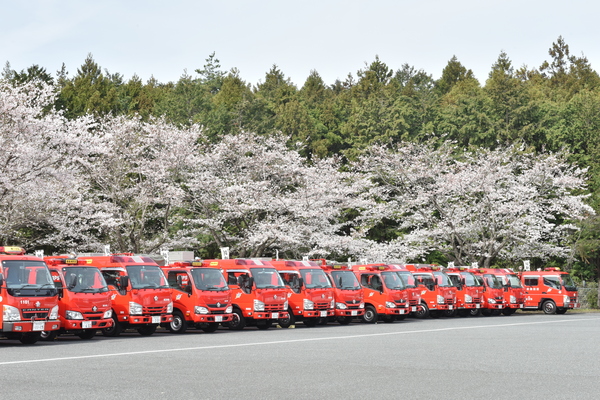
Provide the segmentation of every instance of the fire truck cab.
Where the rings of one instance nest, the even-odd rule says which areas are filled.
[[[485,291],[484,292],[484,300],[481,312],[484,316],[496,315],[500,315],[505,307],[504,294],[504,288],[501,281],[497,276],[494,268],[475,268],[468,270],[475,275],[481,278],[484,284]]]
[[[335,316],[335,309],[334,290],[325,273],[318,263],[311,261],[271,260],[270,262],[278,271],[288,290],[288,318],[280,318],[278,322],[281,327],[287,328],[299,321],[310,328],[321,322],[327,322],[328,317]]]
[[[340,324],[345,325],[349,324],[355,318],[359,318],[363,316],[365,307],[363,290],[355,274],[350,270],[348,266],[342,265],[328,265],[325,263],[320,266],[324,270],[334,289],[335,309],[335,318]]]
[[[568,273],[557,268],[545,268],[544,270],[532,271],[525,271],[520,274],[520,278],[525,288],[525,299],[524,310],[542,310],[547,314],[564,314],[569,309],[580,308],[577,288],[572,278]]]
[[[226,325],[233,330],[241,330],[246,326],[256,325],[258,329],[267,329],[280,319],[288,318],[288,303],[287,299],[288,291],[277,270],[267,261],[247,259],[212,259],[203,261],[203,266],[208,267],[220,268],[232,292],[232,320]]]
[[[228,323],[232,318],[231,291],[220,269],[206,266],[200,261],[180,261],[162,267],[172,291],[173,311],[173,320],[165,326],[173,333],[184,333],[190,326],[207,332],[215,332],[221,323]]]
[[[517,274],[513,271],[504,267],[503,269],[496,269],[494,272],[500,281],[504,289],[504,303],[505,307],[502,311],[503,314],[508,316],[514,314],[519,309],[524,309],[525,293],[525,289]]]
[[[410,305],[408,299],[408,293],[403,281],[392,266],[384,264],[369,264],[365,265],[358,265],[352,266],[352,270],[356,275],[359,280],[363,290],[365,306],[365,311],[362,317],[363,322],[370,323],[376,323],[380,318],[385,322],[391,322],[404,319],[410,312]]]
[[[418,287],[421,291],[421,301],[415,313],[416,318],[425,318],[429,316],[436,318],[442,316],[444,312],[454,310],[456,306],[456,290],[447,274],[444,272],[440,266],[428,264],[406,264],[405,266],[414,276]]]
[[[41,338],[41,333],[45,331],[49,332],[56,331],[60,328],[58,298],[57,292],[48,268],[43,259],[25,254],[25,250],[19,247],[3,246],[0,250],[0,303],[3,313],[0,322],[0,336],[13,340],[18,340],[24,344],[34,344]]]
[[[106,281],[111,292],[111,301],[113,326],[102,329],[103,336],[118,336],[126,329],[136,329],[140,335],[147,336],[152,335],[159,325],[172,322],[173,304],[171,298],[171,291],[164,274],[156,262],[149,257],[134,255],[132,252],[108,255],[85,255],[77,257],[80,263],[98,267]]]
[[[472,310],[478,310],[482,308],[484,297],[484,287],[482,281],[476,278],[472,273],[468,271],[469,267],[456,266],[458,267],[450,267],[445,270],[456,289],[457,297],[456,312],[461,317],[469,316]]]
[[[113,326],[110,293],[105,280],[98,268],[81,263],[75,258],[70,258],[66,256],[51,256],[43,258],[49,266],[50,272],[59,295],[59,317],[62,328],[58,331],[43,331],[42,340],[54,340],[59,334],[72,333],[83,339],[90,339],[94,337],[98,329],[103,329]]]

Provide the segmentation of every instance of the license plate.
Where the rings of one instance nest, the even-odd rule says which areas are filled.
[[[161,316],[152,316],[152,323],[155,324],[160,324],[161,320]]]
[[[519,307],[522,308],[523,308],[523,304],[520,304]]]
[[[400,309],[399,312],[399,314],[404,314],[405,312],[405,310],[404,309]]]
[[[327,311],[320,311],[320,317],[327,317]]]
[[[480,308],[480,304],[476,304],[476,308],[479,309]]]
[[[352,312],[351,310],[351,314],[352,316],[356,316],[358,315],[358,311],[354,310]]]
[[[92,321],[83,321],[82,324],[82,329],[87,329],[92,328]]]
[[[33,325],[32,330],[35,331],[43,331],[45,326],[45,322],[44,321],[40,321],[38,322],[33,322]]]
[[[278,313],[272,313],[272,317],[273,319],[277,319],[279,315]]]
[[[449,307],[449,310],[453,310],[453,306],[451,304]]]
[[[223,318],[222,316],[215,316],[215,322],[222,322]]]
[[[412,306],[411,309],[412,312],[416,312],[417,308],[416,306]]]

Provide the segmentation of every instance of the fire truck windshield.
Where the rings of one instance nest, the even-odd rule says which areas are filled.
[[[572,291],[577,291],[577,288],[572,278],[569,274],[563,274],[561,275],[563,284],[565,288],[565,290]]]
[[[465,286],[470,287],[479,287],[484,286],[482,282],[476,278],[476,276],[469,272],[464,271],[460,273],[464,280]]]
[[[216,291],[221,291],[228,290],[229,288],[220,270],[211,268],[195,268],[190,271],[194,280],[196,288],[199,290]]]
[[[412,273],[408,271],[396,271],[396,272],[403,281],[406,287],[409,288],[416,288],[416,282],[414,277]]]
[[[447,274],[444,273],[439,271],[434,271],[434,275],[436,279],[437,285],[441,287],[453,287],[453,285],[449,278]]]
[[[57,292],[51,276],[47,267],[43,261],[25,260],[4,260],[2,262],[5,285],[9,294],[16,297],[23,296],[54,296]]]
[[[132,288],[135,289],[169,288],[168,284],[163,272],[158,266],[148,265],[130,265],[126,267],[128,273]]]
[[[510,274],[508,275],[503,275],[499,276],[502,282],[503,286],[508,287],[510,282],[510,287],[515,288],[523,288],[522,284],[518,277],[515,275]]]
[[[275,268],[269,267],[255,267],[250,269],[251,273],[255,283],[257,289],[266,289],[285,288],[284,284],[279,274]]]
[[[500,281],[496,276],[497,275],[489,274],[484,274],[483,277],[488,287],[496,289],[500,289],[503,287],[501,282]]]
[[[300,271],[304,284],[307,289],[322,288],[331,288],[331,285],[324,271],[320,268],[313,269],[301,269]]]
[[[406,289],[403,281],[398,274],[394,271],[385,271],[381,273],[381,274],[386,287],[392,290],[402,290]]]
[[[107,285],[105,280],[97,268],[83,267],[64,267],[63,271],[67,288],[70,292],[87,293],[99,293],[108,291]],[[75,286],[68,286],[72,284]]]
[[[332,279],[336,287],[336,288],[344,290],[357,290],[361,288],[360,284],[354,273],[348,270],[339,270],[331,272]]]

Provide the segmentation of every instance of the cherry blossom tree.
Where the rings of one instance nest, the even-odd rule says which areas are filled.
[[[221,142],[209,146],[199,154],[186,185],[187,194],[186,201],[188,210],[193,216],[191,222],[209,235],[218,247],[231,247],[231,252],[240,257],[255,257],[275,254],[277,250],[289,257],[312,256],[351,252],[355,243],[351,227],[352,221],[345,217],[345,210],[367,206],[367,202],[360,196],[361,186],[367,183],[361,175],[339,171],[339,162],[335,159],[315,159],[310,163],[296,151],[286,148],[286,139],[279,137],[262,137],[248,132],[235,135],[225,136]]]
[[[393,149],[383,146],[373,146],[358,167],[368,173],[378,185],[371,193],[379,204],[364,215],[366,226],[372,227],[384,217],[397,223],[397,237],[374,246],[385,258],[412,259],[437,249],[457,264],[466,265],[476,262],[481,266],[489,266],[495,258],[514,260],[535,257],[566,256],[568,252],[567,237],[576,228],[572,222],[594,213],[591,207],[585,204],[585,171],[568,164],[563,154],[535,154],[513,146],[494,150],[481,149],[461,152],[448,141],[438,148],[425,144],[402,143]]]

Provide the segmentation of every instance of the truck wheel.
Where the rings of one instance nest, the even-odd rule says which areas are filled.
[[[261,330],[265,330],[269,329],[272,325],[272,324],[271,320],[258,320],[256,323],[257,328]]]
[[[200,328],[205,332],[210,333],[214,332],[218,329],[219,325],[219,323],[213,322],[215,323],[209,323],[205,324]]]
[[[319,322],[319,318],[317,317],[311,317],[309,318],[304,318],[303,320],[303,324],[308,327],[315,327]]]
[[[474,308],[476,309],[472,309],[469,311],[469,315],[475,317],[481,315],[481,309],[479,308]]]
[[[168,328],[171,333],[176,333],[180,334],[184,333],[187,329],[187,322],[184,317],[182,313],[178,310],[173,311],[173,320],[169,323]]]
[[[295,316],[294,316],[292,311],[288,309],[288,316],[289,317],[285,318],[278,319],[278,324],[283,328],[288,328],[292,325],[295,325]]]
[[[26,344],[27,345],[36,343],[40,338],[41,337],[41,333],[37,332],[39,333],[26,333],[22,334],[19,340],[22,344]]]
[[[414,314],[416,318],[422,319],[428,317],[430,313],[428,306],[424,303],[423,302],[418,305],[416,310]]]
[[[339,323],[342,325],[346,325],[350,324],[353,318],[351,317],[353,316],[341,316],[337,318],[338,323]]]
[[[567,308],[557,308],[557,309],[556,313],[559,314],[565,314],[567,312]]]
[[[44,341],[51,341],[55,340],[58,336],[58,331],[42,331],[40,334],[40,339]]]
[[[106,328],[102,329],[102,335],[106,336],[111,337],[119,336],[123,330],[123,328],[119,322],[118,318],[113,309],[113,311],[112,318],[113,322],[112,326],[110,328]]]
[[[229,329],[234,330],[243,330],[246,325],[246,321],[243,315],[242,314],[241,310],[237,309],[234,309],[232,314],[232,320],[228,323]]]
[[[545,314],[556,314],[557,312],[557,308],[555,303],[551,300],[547,300],[543,303],[542,307],[542,311],[543,310]]]
[[[446,310],[443,312],[443,316],[446,317],[455,317],[457,313],[457,310],[455,309],[453,310]]]
[[[366,305],[365,307],[365,311],[362,317],[363,322],[368,323],[376,323],[378,319],[378,315],[375,308],[371,305]]]
[[[89,340],[93,338],[96,334],[96,330],[94,329],[86,329],[81,332],[77,333],[77,335],[80,339],[85,340]]]
[[[155,333],[156,330],[158,325],[154,324],[155,325],[148,325],[141,327],[137,329],[138,333],[143,336],[150,336]]]

